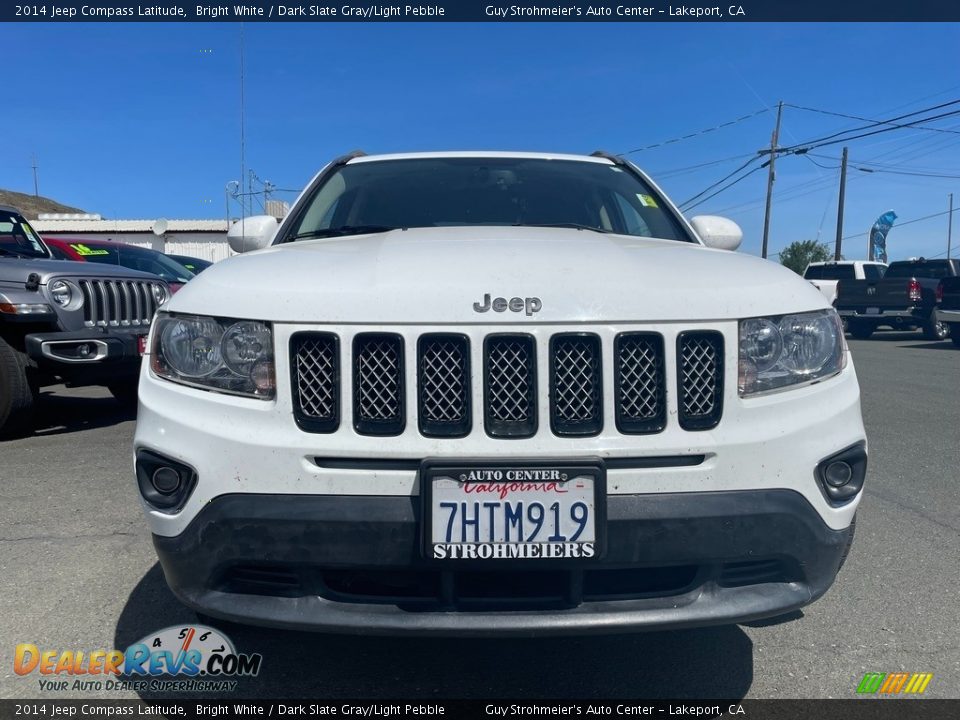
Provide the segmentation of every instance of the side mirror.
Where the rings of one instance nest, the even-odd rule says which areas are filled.
[[[733,251],[739,247],[742,241],[743,233],[738,224],[726,218],[718,216],[705,215],[693,217],[689,222],[705,245],[712,248]]]
[[[228,230],[227,237],[231,249],[239,253],[262,249],[270,245],[278,228],[278,220],[272,216],[262,215],[243,218],[235,222]]]

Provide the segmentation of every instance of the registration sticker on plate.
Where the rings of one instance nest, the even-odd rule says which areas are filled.
[[[438,560],[469,560],[590,559],[599,555],[605,516],[605,477],[601,463],[511,464],[496,462],[454,466],[436,464],[426,461],[421,473],[424,507],[425,550],[428,557]]]

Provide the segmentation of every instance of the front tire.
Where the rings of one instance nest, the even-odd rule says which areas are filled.
[[[848,327],[849,331],[854,338],[864,340],[870,338],[877,327],[871,323],[854,320],[850,320],[848,323]]]
[[[127,408],[136,408],[138,397],[137,382],[133,381],[134,382],[116,383],[108,385],[108,390],[119,403]]]
[[[947,324],[943,323],[936,319],[935,312],[931,312],[929,317],[922,327],[924,338],[930,340],[945,340],[951,333],[950,328]]]
[[[31,426],[38,393],[29,380],[27,373],[27,359],[24,353],[8,344],[4,339],[0,337],[0,436],[8,436],[22,433]]]
[[[949,324],[949,329],[950,339],[955,347],[960,348],[960,324],[956,323]]]

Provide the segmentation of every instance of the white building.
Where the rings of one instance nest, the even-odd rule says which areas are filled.
[[[104,220],[99,215],[87,214],[40,214],[38,220],[30,222],[42,236],[72,240],[89,239],[115,241],[153,249],[162,252],[189,256],[214,261],[224,259],[232,255],[226,238],[228,225],[226,220]]]

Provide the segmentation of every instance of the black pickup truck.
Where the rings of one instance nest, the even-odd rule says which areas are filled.
[[[949,328],[950,337],[954,345],[960,349],[960,277],[954,276],[941,280],[937,290],[939,304],[936,311],[938,320]]]
[[[880,325],[897,329],[921,329],[928,340],[944,340],[951,329],[936,316],[937,288],[941,280],[960,276],[960,259],[919,259],[892,262],[881,280],[841,280],[838,286],[835,308],[846,323],[848,331],[856,338],[867,339]]]

